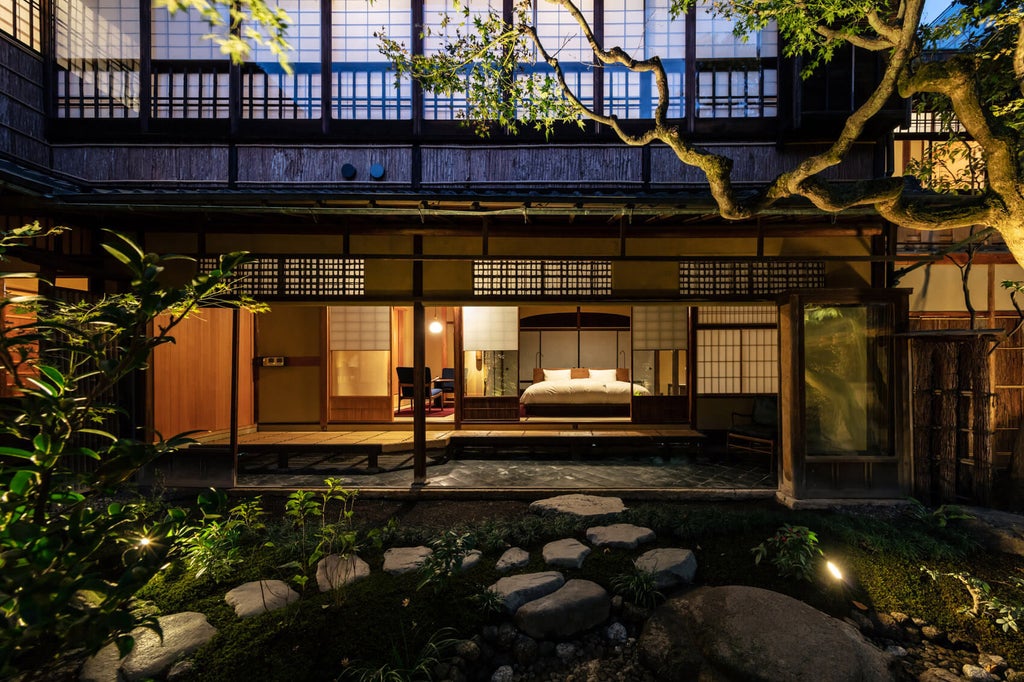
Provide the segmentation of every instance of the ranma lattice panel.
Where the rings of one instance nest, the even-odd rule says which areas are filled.
[[[821,288],[825,286],[825,261],[750,261],[744,262],[732,261],[684,260],[679,262],[679,289],[681,295],[773,295],[789,289],[808,288]]]
[[[260,257],[237,268],[236,288],[241,293],[259,297],[319,298],[345,296],[359,296],[365,294],[365,259],[315,256],[289,256],[285,257]],[[213,257],[200,258],[200,269],[207,270],[216,267],[217,261]]]
[[[473,264],[474,295],[498,295],[541,296],[547,295],[606,296],[612,293],[611,261],[567,260],[548,261],[526,260],[477,260]]]

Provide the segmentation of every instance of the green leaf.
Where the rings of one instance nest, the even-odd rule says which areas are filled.
[[[32,459],[33,453],[23,449],[4,446],[0,446],[0,455],[26,459]]]
[[[30,483],[36,474],[33,470],[22,469],[15,472],[9,485],[10,490],[17,495],[22,496],[28,488]]]

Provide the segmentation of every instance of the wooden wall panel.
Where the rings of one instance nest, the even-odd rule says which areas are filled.
[[[411,183],[412,147],[390,147],[381,145],[366,147],[316,146],[269,146],[240,146],[238,150],[238,171],[240,183],[283,183],[287,184],[318,183],[344,183],[348,189],[368,184],[377,187],[397,184],[406,185]],[[376,181],[369,175],[372,164],[380,164],[384,170],[384,177]],[[356,171],[356,175],[351,181],[342,176],[342,167],[349,163]]]
[[[806,147],[796,147],[792,149],[780,148],[773,143],[746,143],[733,145],[723,145],[707,144],[702,146],[711,151],[733,158],[735,162],[733,182],[765,181],[793,168],[809,153],[817,151]],[[706,184],[706,179],[702,171],[696,168],[683,165],[669,148],[662,146],[651,146],[651,184]],[[826,179],[843,180],[874,178],[873,149],[871,145],[855,146],[843,163],[822,173]]]
[[[185,321],[172,332],[176,343],[162,345],[154,352],[152,363],[153,407],[153,427],[165,437],[186,431],[195,430],[225,433],[230,427],[232,311],[222,309],[206,309]],[[238,428],[251,427],[254,423],[253,382],[253,315],[241,311],[239,329]]]
[[[617,145],[541,145],[491,146],[476,145],[472,146],[422,147],[422,181],[424,185],[496,185],[519,189],[528,184],[545,187],[586,185],[590,187],[606,185],[620,190],[632,183],[642,184],[642,153],[641,149]]]
[[[96,145],[55,145],[53,149],[54,169],[70,176],[90,182],[101,183],[113,182],[138,184],[143,183],[175,183],[228,184],[229,155],[227,146],[199,145],[138,145],[134,146]]]
[[[40,56],[17,44],[5,36],[0,35],[0,152],[27,163],[44,168],[48,163],[48,146],[44,138],[45,118],[44,113],[43,62]]]

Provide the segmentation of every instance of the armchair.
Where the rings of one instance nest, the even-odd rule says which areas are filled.
[[[442,406],[454,405],[455,399],[455,370],[452,366],[441,369],[440,377],[434,381],[435,387],[440,388],[442,392]]]
[[[408,399],[410,403],[410,410],[414,409],[414,400],[415,396],[414,387],[414,367],[396,367],[396,371],[398,380],[398,407],[401,411],[401,405],[403,400]],[[425,394],[424,396],[427,403],[427,411],[431,411],[435,399],[442,395],[442,390],[433,386],[431,382],[431,373],[430,368],[425,368],[425,375],[424,380]]]

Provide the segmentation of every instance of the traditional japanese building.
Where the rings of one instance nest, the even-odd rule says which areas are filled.
[[[105,228],[127,233],[151,251],[189,254],[207,268],[220,253],[245,249],[254,255],[238,285],[273,308],[261,316],[209,310],[158,354],[135,409],[140,421],[165,434],[200,428],[214,436],[260,431],[378,428],[424,430],[523,429],[554,419],[563,424],[623,424],[638,429],[680,424],[707,434],[734,430],[733,413],[761,413],[761,436],[737,428],[735,445],[751,447],[779,466],[778,493],[787,499],[899,497],[911,488],[907,290],[892,287],[898,233],[867,208],[827,216],[803,202],[782,203],[756,219],[732,223],[719,218],[703,177],[662,146],[627,147],[600,125],[570,126],[547,139],[536,133],[479,137],[461,124],[466,98],[431,94],[395,75],[376,49],[378,27],[419,53],[431,53],[444,0],[288,0],[293,74],[260,48],[245,65],[234,65],[203,36],[211,31],[203,20],[124,0],[13,0],[0,10],[0,210],[8,228],[36,219],[73,228],[20,256],[60,289],[94,296],[126,286],[98,246]],[[738,184],[754,187],[827,144],[852,110],[870,93],[881,66],[877,56],[849,49],[809,80],[799,79],[800,63],[783,55],[773,27],[742,40],[705,5],[670,20],[667,0],[594,0],[581,5],[606,43],[662,57],[672,85],[671,116],[701,144],[736,158]],[[649,77],[597,64],[564,15],[542,2],[535,9],[542,37],[559,42],[561,59],[581,97],[601,111],[643,123],[657,97]],[[907,119],[906,105],[894,101],[829,178],[853,181],[892,172],[891,131]]]

